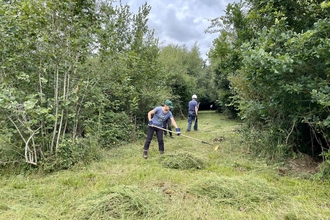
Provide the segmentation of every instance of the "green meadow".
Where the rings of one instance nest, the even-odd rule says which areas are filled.
[[[183,136],[175,136],[173,140],[168,135],[164,137],[165,143],[165,154],[159,155],[156,136],[152,141],[148,160],[142,157],[144,139],[132,144],[101,152],[103,156],[101,160],[87,165],[78,164],[70,169],[48,174],[39,172],[32,174],[18,175],[2,174],[0,181],[0,219],[154,219],[255,219],[281,219],[286,220],[301,219],[330,219],[330,201],[329,182],[317,180],[313,174],[300,170],[296,172],[280,169],[284,164],[269,163],[265,159],[251,155],[240,137],[240,133],[242,125],[239,121],[231,120],[212,111],[201,111],[199,115],[199,131],[184,132],[188,121],[176,119],[182,131]]]

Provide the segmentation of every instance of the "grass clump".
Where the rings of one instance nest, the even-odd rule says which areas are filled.
[[[80,219],[144,219],[162,212],[158,205],[163,199],[155,192],[147,192],[137,187],[121,185],[121,186],[112,187],[109,191],[98,194],[90,198],[79,208],[83,213]]]
[[[162,159],[161,163],[163,167],[167,168],[184,170],[191,169],[204,169],[205,167],[205,163],[203,160],[196,157],[188,153],[179,153],[175,155],[169,155],[166,157],[162,158]]]
[[[202,197],[206,197],[212,201],[219,205],[223,204],[232,206],[239,210],[250,210],[258,206],[263,202],[268,203],[278,198],[279,194],[275,188],[269,185],[265,180],[254,177],[248,176],[229,177],[221,176],[214,176],[201,179],[191,184],[189,188],[189,192],[197,196]]]

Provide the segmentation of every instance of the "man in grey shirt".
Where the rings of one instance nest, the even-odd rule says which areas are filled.
[[[196,100],[197,98],[198,97],[194,94],[192,97],[192,99],[188,104],[188,126],[186,131],[189,132],[191,129],[192,122],[195,121],[194,126],[194,130],[197,131],[198,129],[198,123],[197,119],[198,115],[198,104]]]

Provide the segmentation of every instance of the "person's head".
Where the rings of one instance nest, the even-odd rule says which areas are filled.
[[[194,94],[192,97],[192,99],[197,99],[197,95]]]
[[[169,110],[173,108],[173,105],[171,101],[170,100],[166,100],[164,103],[165,110],[169,111]]]

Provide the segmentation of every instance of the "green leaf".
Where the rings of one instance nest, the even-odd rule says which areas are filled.
[[[24,106],[25,110],[30,110],[34,108],[36,103],[38,102],[38,100],[32,99],[24,102]]]

